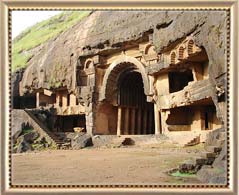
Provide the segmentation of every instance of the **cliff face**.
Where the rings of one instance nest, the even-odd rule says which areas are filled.
[[[29,60],[28,65],[25,71],[22,79],[20,88],[21,94],[30,93],[34,90],[42,88],[52,89],[64,86],[70,91],[74,90],[75,85],[74,77],[76,65],[80,56],[89,56],[99,54],[103,55],[111,52],[114,50],[122,50],[126,45],[133,45],[143,39],[146,35],[150,34],[152,43],[155,47],[158,53],[163,52],[187,36],[192,36],[197,46],[205,49],[207,53],[209,61],[209,78],[215,86],[215,96],[213,98],[215,105],[219,108],[218,100],[216,95],[225,91],[226,67],[226,36],[227,30],[226,25],[227,11],[96,11],[57,37],[36,48],[33,57]]]
[[[157,52],[161,52],[163,49],[188,35],[194,36],[197,45],[205,48],[208,55],[210,69],[209,74],[212,80],[225,73],[226,55],[226,11],[184,11],[180,12],[176,11],[169,12],[165,11],[96,11],[86,18],[56,38],[47,42],[39,49],[28,63],[28,67],[25,72],[23,77],[21,90],[25,93],[37,88],[52,88],[66,85],[69,90],[72,86],[72,78],[74,71],[74,66],[77,62],[78,57],[84,55],[90,55],[109,51],[115,49],[120,48],[124,42],[132,42],[141,38],[146,33],[153,32],[153,44],[155,45]]]

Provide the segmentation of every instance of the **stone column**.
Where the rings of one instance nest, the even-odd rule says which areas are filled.
[[[129,108],[126,107],[125,110],[125,116],[124,129],[126,135],[130,134],[129,133]]]
[[[128,134],[130,135],[132,131],[131,128],[132,124],[131,126],[131,116],[132,118],[131,113],[131,108],[128,108],[128,113],[129,111],[128,118],[129,118],[128,121],[129,121],[128,124]]]
[[[55,105],[58,106],[60,105],[60,96],[58,92],[56,92],[56,101]]]
[[[157,106],[158,105],[154,104],[154,110],[155,124],[155,133],[156,135],[160,134],[160,121],[161,123],[160,119],[159,112],[157,108]]]
[[[161,115],[161,123],[162,133],[165,134],[169,133],[168,126],[166,122],[167,118],[168,120],[168,116],[170,113],[170,111],[168,110],[164,111],[162,111],[160,117]]]
[[[40,105],[40,93],[38,91],[36,94],[36,107],[37,109]]]
[[[69,99],[70,97],[70,101],[68,102],[70,102],[70,106],[76,106],[76,96],[74,94],[70,94]]]
[[[137,134],[141,134],[141,108],[138,108],[137,119]]]
[[[143,116],[143,134],[147,134],[147,109],[142,110],[144,111]]]
[[[62,97],[62,107],[67,107],[68,96],[67,92],[63,92]]]
[[[135,134],[135,108],[132,108],[131,113],[131,134]]]
[[[153,128],[152,130],[153,123],[152,125],[153,121],[153,118],[152,117],[153,113],[151,109],[148,111],[148,124],[149,122],[148,127],[150,135],[151,134],[153,134]]]
[[[86,112],[85,118],[86,116],[86,128],[87,132],[89,135],[93,135],[94,133],[94,129],[95,125],[94,127],[95,119],[95,109],[92,103],[90,103],[89,106],[86,106],[86,110],[85,114]]]
[[[118,111],[117,122],[117,134],[118,136],[121,135],[121,122],[122,112],[122,108],[120,107],[118,107]]]

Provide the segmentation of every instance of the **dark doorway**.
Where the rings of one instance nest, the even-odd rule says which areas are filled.
[[[208,114],[209,113],[205,112],[205,129],[209,129],[208,118]]]
[[[17,96],[13,97],[13,109],[25,109],[30,108],[28,109],[35,108],[36,108],[36,95],[34,94],[35,95],[21,96]]]
[[[154,121],[154,108],[153,103],[146,102],[146,96],[144,93],[143,83],[142,78],[140,73],[133,70],[129,70],[122,73],[121,74],[118,81],[118,105],[121,110],[121,116],[120,123],[121,134],[155,134]]]
[[[85,128],[84,129],[86,130],[86,122],[85,115],[70,115],[64,116],[58,115],[56,119],[56,121],[54,127],[57,132],[73,132],[75,127]]]
[[[190,81],[193,81],[193,77],[192,70],[186,70],[182,72],[169,72],[168,77],[169,75],[169,89],[170,93],[176,92],[181,90],[186,86],[187,86]]]

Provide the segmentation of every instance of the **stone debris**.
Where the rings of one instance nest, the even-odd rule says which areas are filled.
[[[86,147],[90,147],[93,146],[92,137],[89,135],[85,133],[77,133],[73,139],[71,141],[71,145],[72,149],[81,149]]]
[[[135,145],[135,141],[131,138],[126,138],[128,137],[124,138],[123,142],[122,140],[122,145],[125,146],[130,146]]]
[[[20,153],[30,151],[34,150],[33,149],[31,145],[32,144],[30,144],[24,140],[24,136],[22,136],[18,138],[18,142],[17,147],[15,151],[16,153]]]

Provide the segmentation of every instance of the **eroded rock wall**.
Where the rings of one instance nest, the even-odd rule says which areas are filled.
[[[24,73],[20,90],[22,94],[33,91],[40,88],[54,89],[64,86],[70,91],[74,91],[76,80],[75,75],[77,62],[80,56],[92,56],[98,54],[105,55],[115,50],[123,50],[126,46],[133,46],[144,39],[145,35],[149,35],[150,41],[155,47],[157,52],[160,53],[166,50],[187,36],[192,36],[197,46],[204,48],[207,53],[209,61],[209,78],[215,89],[212,98],[217,108],[217,116],[223,121],[225,121],[224,115],[225,105],[218,104],[218,90],[225,91],[223,84],[226,78],[226,27],[227,11],[96,11],[56,38],[49,41],[38,50],[29,62],[28,67]]]

